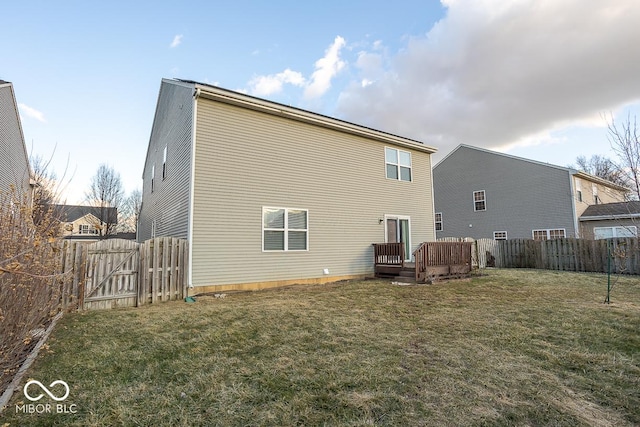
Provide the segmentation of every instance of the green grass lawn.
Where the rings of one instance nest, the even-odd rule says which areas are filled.
[[[72,389],[64,404],[74,404],[75,414],[16,414],[16,406],[28,402],[20,389],[1,417],[10,425],[146,426],[251,425],[400,425],[404,426],[511,425],[640,425],[640,278],[624,276],[615,283],[610,304],[604,304],[607,276],[527,270],[494,270],[471,280],[416,286],[399,286],[380,280],[346,282],[322,286],[300,286],[260,292],[230,294],[225,298],[200,297],[196,303],[162,303],[142,308],[67,314],[59,323],[42,354],[26,376],[47,385],[60,378]],[[39,403],[56,403],[46,396]],[[31,394],[41,393],[35,386]]]

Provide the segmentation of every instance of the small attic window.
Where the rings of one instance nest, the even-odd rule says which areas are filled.
[[[151,192],[155,191],[154,190],[154,186],[155,170],[155,165],[152,165],[151,172]]]

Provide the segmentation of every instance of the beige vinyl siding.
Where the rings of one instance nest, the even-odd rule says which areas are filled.
[[[597,183],[575,176],[572,177],[574,185],[576,217],[579,218],[589,206],[594,204],[593,188],[595,185],[600,204],[621,202],[625,200],[624,193],[617,189],[606,186],[601,183]],[[577,190],[580,189],[582,193],[582,201],[578,201]]]
[[[13,86],[9,83],[0,83],[0,192],[7,193],[12,186],[17,190],[29,196],[29,184],[30,180],[29,165],[19,116],[13,90]]]
[[[157,237],[166,236],[188,238],[189,183],[191,171],[191,144],[193,112],[193,86],[171,81],[163,81],[160,92],[143,175],[143,199],[138,232],[138,240],[143,241],[151,238],[153,221],[155,220]],[[167,171],[165,179],[161,176],[165,147],[167,151]],[[155,174],[153,193],[151,189],[151,171],[153,167]]]
[[[328,268],[330,276],[373,273],[372,243],[385,241],[384,223],[378,222],[386,214],[411,216],[412,242],[415,250],[419,242],[435,240],[430,177],[431,173],[430,154],[401,147],[412,153],[412,183],[386,179],[384,143],[260,112],[202,99],[197,99],[197,111],[192,250],[193,257],[192,274],[194,286],[202,286],[316,278],[323,276],[323,269]],[[308,210],[308,252],[262,252],[262,207],[302,208]]]

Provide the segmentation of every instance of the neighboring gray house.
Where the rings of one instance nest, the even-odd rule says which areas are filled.
[[[459,145],[433,168],[436,228],[437,238],[453,237],[491,238],[499,240],[517,238],[549,239],[567,237],[580,237],[579,218],[589,206],[624,201],[624,194],[628,189],[594,176],[573,169],[530,160],[467,145]]]
[[[372,243],[405,241],[407,260],[422,241],[435,241],[431,171],[431,154],[436,150],[419,142],[295,108],[212,86],[190,81],[162,79],[143,175],[143,199],[138,230],[139,241],[162,236],[188,238],[190,246],[189,284],[196,287],[196,292],[229,289],[253,289],[297,283],[318,283],[371,276],[374,271]]]
[[[30,197],[30,168],[19,114],[13,87],[11,83],[0,79],[0,194],[6,194],[13,188],[23,195]]]
[[[580,218],[581,232],[581,236],[585,238],[598,239],[620,237],[638,237],[638,227],[640,224],[640,201],[629,201],[627,202],[612,203],[593,205],[588,207],[582,214]]]

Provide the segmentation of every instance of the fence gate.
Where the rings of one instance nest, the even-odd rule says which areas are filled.
[[[133,241],[117,239],[111,239],[87,245],[86,276],[83,304],[84,309],[101,309],[119,307],[137,306],[138,284],[139,244]]]

